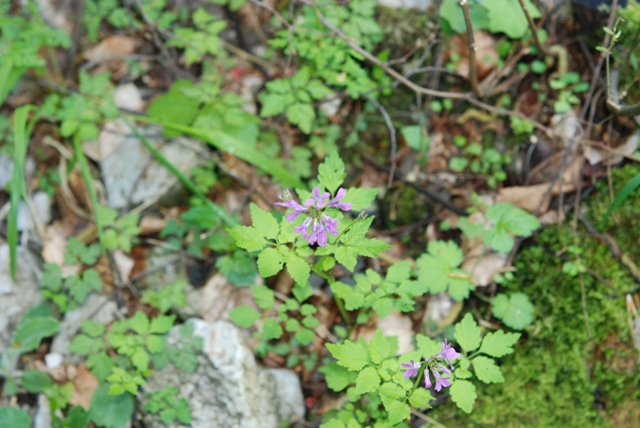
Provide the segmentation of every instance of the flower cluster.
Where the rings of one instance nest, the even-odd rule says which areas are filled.
[[[276,202],[275,205],[283,206],[294,210],[286,216],[286,219],[291,222],[295,220],[299,215],[305,215],[306,217],[303,222],[294,229],[296,233],[300,233],[303,238],[308,240],[309,245],[316,243],[322,247],[327,245],[327,232],[335,236],[338,236],[338,220],[326,214],[325,210],[329,208],[335,208],[344,211],[351,211],[351,203],[339,202],[346,194],[346,189],[340,188],[333,199],[329,199],[332,195],[328,192],[321,194],[320,188],[316,187],[312,191],[312,197],[306,201],[301,205],[293,199],[288,191],[282,194],[282,202]]]
[[[425,386],[430,389],[433,385],[431,381],[431,373],[435,380],[435,391],[439,391],[444,387],[451,386],[450,377],[444,377],[443,374],[450,374],[454,369],[453,365],[451,361],[460,357],[460,355],[448,342],[446,338],[442,344],[441,352],[429,358],[425,359],[426,366],[425,375]],[[406,370],[404,374],[404,378],[410,378],[418,375],[418,371],[421,367],[422,363],[411,360],[409,364],[402,363],[401,366]]]

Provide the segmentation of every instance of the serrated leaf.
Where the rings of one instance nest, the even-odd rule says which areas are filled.
[[[261,234],[253,226],[238,226],[226,230],[230,236],[234,238],[237,246],[250,252],[262,250],[267,244],[267,242]]]
[[[479,352],[498,358],[513,353],[513,346],[519,339],[521,335],[518,333],[505,333],[502,329],[495,332],[486,334],[482,342]]]
[[[28,413],[24,410],[13,407],[2,407],[0,410],[0,419],[6,427],[17,428],[31,428],[31,423],[30,418]]]
[[[416,334],[416,344],[423,358],[430,358],[435,355],[441,352],[442,347],[441,343],[437,342],[430,338],[421,334]]]
[[[287,270],[296,283],[300,285],[305,285],[310,275],[310,267],[308,262],[293,254],[286,262]]]
[[[473,318],[472,313],[467,313],[463,319],[455,326],[455,332],[454,336],[456,340],[465,351],[468,352],[475,350],[480,346],[481,340],[481,330]]]
[[[92,337],[98,337],[102,336],[105,330],[105,326],[104,324],[87,320],[83,320],[81,323],[82,329],[86,334]]]
[[[30,392],[34,393],[38,393],[43,391],[44,389],[53,385],[53,381],[49,375],[43,372],[36,370],[28,370],[23,373],[21,379],[22,385]]]
[[[342,264],[346,269],[352,272],[357,262],[357,253],[349,250],[349,248],[343,246],[339,246],[335,252],[335,257],[338,263]]]
[[[359,374],[356,380],[356,393],[361,394],[371,392],[377,389],[380,384],[381,380],[379,375],[374,367],[369,366],[362,370]]]
[[[352,204],[351,211],[360,211],[369,208],[377,196],[378,194],[378,190],[374,188],[348,188],[345,196],[340,202],[348,202]]]
[[[369,352],[372,361],[376,364],[380,364],[384,360],[390,356],[391,349],[388,342],[387,338],[383,334],[381,329],[377,329],[375,333],[370,341],[368,345]]]
[[[515,242],[514,239],[506,230],[497,228],[493,228],[489,230],[486,230],[483,234],[483,240],[488,246],[497,251],[504,254],[508,254],[513,248]]]
[[[279,230],[279,223],[272,214],[259,208],[255,203],[250,203],[250,209],[252,222],[252,226],[266,238],[269,239],[275,239]]]
[[[475,386],[471,382],[464,380],[456,380],[450,388],[450,392],[452,400],[461,410],[468,414],[472,411],[477,395],[475,391]]]
[[[483,382],[488,384],[493,383],[503,383],[505,380],[502,373],[500,369],[496,364],[494,359],[483,356],[478,356],[472,360],[473,368],[474,372],[479,380]]]
[[[355,379],[356,373],[348,371],[346,368],[340,366],[336,363],[322,366],[319,371],[325,375],[325,379],[329,388],[335,392],[339,392],[347,388]]]
[[[272,276],[276,274],[282,270],[284,258],[279,251],[275,248],[265,248],[259,255],[257,261],[258,269],[260,274],[263,278],[267,278]]]
[[[237,325],[241,327],[247,328],[251,326],[256,321],[260,318],[261,314],[254,309],[246,305],[242,305],[235,308],[229,312],[229,318]]]
[[[468,297],[470,290],[474,289],[475,287],[471,278],[464,270],[458,268],[464,258],[462,250],[453,241],[430,241],[427,252],[420,256],[416,262],[419,271],[418,276],[420,282],[427,285],[431,293],[441,293],[448,291],[452,297],[458,301]]]
[[[264,321],[263,325],[262,336],[265,340],[269,340],[278,339],[282,336],[283,330],[280,324],[277,320],[272,318],[269,318]]]
[[[402,262],[393,264],[387,271],[386,280],[397,283],[401,283],[409,279],[411,271],[409,261],[404,261]]]
[[[175,319],[175,315],[166,316],[165,315],[159,316],[153,319],[151,322],[149,330],[150,333],[161,334],[166,333],[173,327]]]
[[[254,284],[251,287],[255,301],[259,308],[263,310],[273,308],[275,304],[275,299],[274,292],[269,288],[263,285]]]
[[[130,328],[139,334],[143,334],[148,332],[150,325],[148,317],[141,311],[137,311],[134,315],[129,321]]]
[[[149,335],[145,340],[147,348],[151,353],[158,353],[163,351],[165,347],[164,341],[160,336],[156,335]]]
[[[368,352],[364,345],[347,340],[341,344],[327,344],[327,349],[331,352],[332,356],[338,360],[337,363],[351,371],[358,371],[370,363]]]
[[[372,307],[380,318],[385,318],[390,315],[393,311],[394,307],[394,299],[384,297],[379,299],[375,301],[371,304]]]
[[[331,194],[335,194],[338,189],[343,182],[346,175],[345,166],[337,151],[335,151],[325,158],[324,162],[319,165],[318,170],[318,179],[321,186],[328,190]]]
[[[507,326],[517,330],[522,330],[533,322],[533,315],[535,308],[531,303],[527,295],[523,293],[515,293],[510,296],[500,293],[493,300],[492,314],[497,318],[501,319]]]
[[[150,358],[147,352],[142,348],[138,348],[131,357],[131,361],[136,368],[141,372],[147,370],[149,365]]]
[[[286,111],[286,116],[289,121],[293,124],[298,126],[305,134],[309,134],[311,131],[312,124],[315,117],[315,111],[310,104],[296,103],[288,107]]]
[[[385,406],[385,408],[389,414],[389,423],[393,424],[397,424],[407,419],[411,416],[411,410],[409,404],[398,401],[394,401]]]
[[[427,409],[432,407],[428,404],[432,401],[436,399],[431,395],[430,391],[424,388],[418,388],[412,393],[408,400],[411,405],[412,406],[419,409]]]

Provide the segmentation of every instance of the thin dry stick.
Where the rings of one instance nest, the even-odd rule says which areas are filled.
[[[596,86],[606,55],[601,55],[595,68],[590,86],[590,88],[582,108],[581,120],[585,119],[589,104],[592,97],[593,97]],[[607,25],[610,29],[613,26],[618,2],[617,0],[612,0],[611,9]],[[610,35],[605,32],[605,38],[604,36],[603,46],[608,46],[610,41]],[[589,135],[593,124],[589,123],[585,134]]]
[[[459,4],[463,11],[467,33],[467,38],[469,53],[469,78],[472,90],[477,97],[482,97],[482,94],[478,85],[477,68],[476,56],[477,46],[474,39],[472,23],[470,15],[468,1],[466,0],[461,0]]]
[[[547,51],[540,41],[538,35],[537,28],[529,12],[524,0],[519,0],[522,9],[526,17],[536,45],[538,49],[540,54],[546,55]]]
[[[390,168],[388,176],[388,181],[387,186],[390,188],[393,182],[396,166],[396,157],[397,147],[396,130],[392,122],[391,118],[389,114],[382,104],[378,102],[375,98],[367,94],[368,99],[381,113],[388,128],[390,136],[391,148],[391,157]]]

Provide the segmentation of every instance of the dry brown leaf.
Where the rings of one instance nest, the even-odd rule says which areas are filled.
[[[129,55],[134,53],[136,46],[136,39],[128,36],[120,35],[112,35],[105,38],[97,45],[87,50],[83,53],[83,57],[87,60],[97,62]]]

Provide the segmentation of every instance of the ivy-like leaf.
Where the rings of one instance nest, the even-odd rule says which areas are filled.
[[[380,364],[384,360],[390,356],[391,347],[389,345],[387,338],[383,334],[381,329],[377,329],[371,340],[368,345],[369,353],[373,362],[376,364]]]
[[[527,295],[523,293],[515,293],[510,296],[500,293],[493,300],[492,314],[497,318],[501,319],[507,326],[517,330],[521,330],[532,323],[533,319],[534,307],[531,303]]]
[[[261,314],[254,309],[246,305],[242,305],[234,308],[229,314],[229,318],[237,325],[241,327],[247,328],[251,326],[256,321],[260,318]]]
[[[320,185],[329,191],[333,196],[343,182],[346,175],[345,166],[337,151],[335,151],[325,158],[324,162],[319,165],[318,170],[318,178]]]
[[[419,282],[428,285],[430,293],[442,293],[448,290],[451,297],[458,301],[468,297],[470,290],[475,288],[471,278],[468,273],[458,267],[462,262],[464,258],[462,250],[452,241],[431,241],[428,246],[427,253],[420,256],[416,262],[419,272]]]

